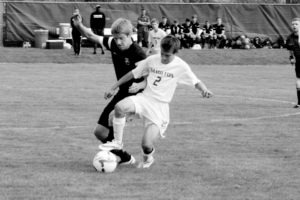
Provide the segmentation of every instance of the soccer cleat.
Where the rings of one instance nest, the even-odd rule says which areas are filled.
[[[153,164],[155,160],[153,156],[148,156],[147,159],[145,155],[144,157],[144,161],[140,163],[139,162],[138,168],[148,168]]]
[[[298,103],[297,105],[296,105],[292,108],[299,108],[300,106]]]
[[[111,140],[113,141],[102,144],[99,145],[99,149],[101,150],[110,151],[114,149],[119,149],[119,150],[123,148],[123,143],[121,142],[115,141],[117,140]]]
[[[126,161],[120,160],[119,165],[134,165],[136,162],[136,160],[131,154],[130,159],[131,160]]]

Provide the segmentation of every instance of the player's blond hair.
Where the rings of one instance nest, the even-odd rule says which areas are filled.
[[[132,35],[133,31],[133,27],[132,23],[128,19],[122,18],[118,18],[118,19],[114,21],[111,27],[111,33],[114,34],[121,34]]]

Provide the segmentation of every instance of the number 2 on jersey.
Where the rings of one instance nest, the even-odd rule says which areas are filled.
[[[158,83],[161,81],[162,77],[161,76],[157,76],[157,78],[153,83],[153,85],[157,86],[157,82]]]

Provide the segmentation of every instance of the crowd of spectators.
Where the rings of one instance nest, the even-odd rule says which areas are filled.
[[[174,35],[176,37],[180,39],[182,48],[201,49],[215,49],[219,48],[222,49],[242,49],[265,48],[285,48],[285,40],[280,36],[276,41],[272,41],[269,37],[252,36],[248,36],[242,33],[235,37],[230,36],[233,34],[226,30],[226,25],[224,25],[221,17],[217,17],[215,23],[211,23],[207,20],[202,24],[198,19],[197,15],[194,15],[190,18],[186,18],[185,22],[181,23],[177,20],[175,20],[172,22],[164,15],[159,23],[159,28],[163,30],[168,34]],[[140,31],[150,31],[151,29],[150,21],[151,21],[150,17],[147,15],[146,10],[142,9],[142,13],[138,20],[138,41],[142,46],[147,47],[148,35]],[[142,18],[144,22],[141,21]]]

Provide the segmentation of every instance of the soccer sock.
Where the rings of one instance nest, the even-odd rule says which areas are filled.
[[[115,117],[114,116],[113,121],[114,137],[117,142],[122,143],[123,136],[124,126],[125,128],[126,119],[125,117],[121,118],[117,118]]]
[[[154,148],[150,149],[148,148],[144,148],[143,150],[143,154],[144,160],[149,160],[147,159],[152,158],[155,151],[155,149]]]
[[[300,105],[300,88],[297,88],[297,95],[298,101],[298,105]]]
[[[102,142],[105,143],[109,141],[112,141],[114,138],[114,134],[113,127],[109,127],[108,130],[109,128],[109,132],[107,138],[106,137],[105,141]]]

